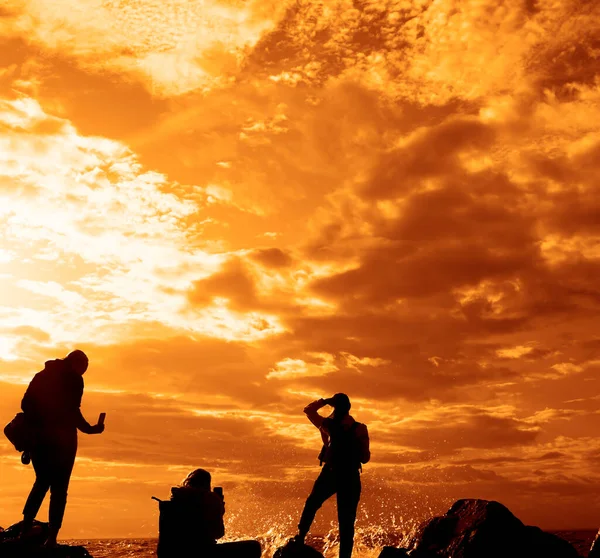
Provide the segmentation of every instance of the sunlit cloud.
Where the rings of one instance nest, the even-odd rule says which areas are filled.
[[[287,3],[261,0],[240,4],[215,1],[199,3],[176,0],[161,2],[150,0],[123,3],[88,0],[75,6],[68,0],[62,0],[51,5],[37,0],[18,1],[11,0],[6,8],[9,15],[5,23],[4,34],[22,34],[43,47],[57,50],[77,58],[82,65],[94,70],[104,67],[131,74],[145,81],[152,92],[158,95],[178,94],[193,90],[224,86],[234,77],[244,59],[245,52],[255,44],[265,32],[271,30],[285,10]]]
[[[288,378],[325,375],[338,370],[338,367],[334,364],[335,356],[325,353],[317,353],[309,355],[314,358],[314,362],[306,362],[301,359],[286,358],[277,363],[274,368],[270,370],[266,377],[267,379]]]
[[[496,351],[497,355],[502,358],[514,359],[519,358],[530,353],[533,349],[533,347],[525,346],[517,346],[513,347],[504,349],[500,349]]]
[[[247,316],[236,314],[217,304],[194,316],[186,315],[184,291],[193,280],[216,269],[222,260],[221,256],[185,246],[194,233],[186,220],[202,209],[191,199],[180,198],[167,189],[178,189],[161,174],[143,169],[134,156],[123,144],[105,139],[81,136],[67,121],[46,115],[32,99],[20,98],[14,101],[5,101],[0,118],[9,128],[3,136],[3,177],[20,183],[19,189],[2,189],[2,214],[7,226],[4,230],[3,241],[33,273],[36,261],[54,262],[59,267],[50,270],[50,280],[19,279],[13,287],[37,294],[37,311],[31,323],[24,319],[23,310],[2,321],[7,325],[34,325],[48,331],[56,342],[74,342],[94,338],[108,342],[117,338],[117,330],[107,325],[117,322],[122,328],[132,321],[161,322],[170,327],[231,338],[259,338],[282,331],[275,317],[255,313]],[[34,131],[47,123],[53,127],[42,135]],[[82,271],[75,271],[67,262],[78,262]],[[60,312],[51,311],[56,303],[60,304]]]

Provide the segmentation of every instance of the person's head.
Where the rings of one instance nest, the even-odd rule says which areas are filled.
[[[88,358],[84,352],[80,350],[75,350],[69,353],[65,359],[65,362],[73,372],[83,375],[86,371],[88,367],[89,362]]]
[[[349,398],[346,394],[342,393],[337,393],[329,399],[330,404],[334,407],[335,416],[340,418],[348,414],[351,408],[351,404]]]
[[[211,490],[211,476],[209,472],[203,469],[197,469],[189,473],[182,483],[182,487],[202,489]]]

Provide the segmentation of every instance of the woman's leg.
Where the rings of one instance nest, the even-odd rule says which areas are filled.
[[[360,473],[357,471],[353,471],[348,474],[341,476],[338,481],[337,503],[340,538],[339,558],[351,558],[354,542],[355,524],[357,509],[359,503],[361,491],[361,486]]]
[[[332,473],[324,467],[315,482],[312,490],[305,504],[298,527],[299,531],[298,537],[302,542],[308,533],[316,514],[326,500],[336,493],[336,486],[335,479]]]
[[[39,448],[32,452],[32,460],[36,478],[25,504],[23,511],[24,518],[21,531],[21,535],[25,535],[32,525],[35,519],[45,497],[50,487],[51,479],[51,460],[49,452],[44,448]]]
[[[68,488],[76,454],[76,447],[67,447],[62,448],[56,456],[52,469],[52,473],[50,485],[49,528],[49,534],[46,546],[54,546],[57,542],[57,537],[62,525],[63,520],[66,507]]]

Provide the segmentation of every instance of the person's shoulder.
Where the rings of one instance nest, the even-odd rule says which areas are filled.
[[[366,424],[356,421],[355,424],[355,429],[358,435],[359,434],[364,434],[368,433],[368,429]]]
[[[82,375],[72,371],[68,369],[64,369],[62,373],[69,383],[74,386],[79,386],[83,387],[84,383],[84,380]]]
[[[211,502],[211,503],[215,503],[219,505],[219,507],[222,503],[222,497],[218,494],[212,491],[207,491],[207,495],[206,496],[207,500]]]
[[[44,385],[49,382],[53,382],[57,372],[58,368],[54,365],[54,361],[47,361],[43,369],[34,374],[33,378],[31,379],[30,384],[36,387],[40,387]]]
[[[220,495],[212,491],[207,490],[202,493],[202,500],[204,509],[210,514],[214,513],[222,515],[223,509],[223,500]]]
[[[216,502],[221,500],[221,496],[211,490],[202,490],[200,491],[199,491],[201,496],[203,500],[206,500],[210,502],[214,501]]]
[[[39,371],[34,375],[33,379],[38,379],[51,378],[58,373],[62,372],[62,362],[58,359],[50,360],[45,362],[43,369]]]

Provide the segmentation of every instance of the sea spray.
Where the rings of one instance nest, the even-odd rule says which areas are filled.
[[[156,558],[156,539],[105,539],[83,540],[74,540],[60,541],[68,544],[81,545],[85,546],[94,558]],[[356,551],[352,558],[376,558],[381,550],[374,542],[381,541],[395,540],[396,535],[392,533],[366,533],[361,529],[357,533]],[[559,531],[555,533],[573,544],[579,551],[582,556],[588,551],[595,535],[597,530],[586,530],[584,531]],[[287,538],[278,533],[275,526],[272,534],[266,534],[260,538],[263,549],[262,558],[272,558],[274,550],[286,542]],[[322,537],[308,537],[308,542],[316,548],[324,549],[326,535]],[[337,558],[338,546],[335,542],[328,547],[326,554],[326,558]],[[399,540],[399,546],[403,546],[404,540]]]

